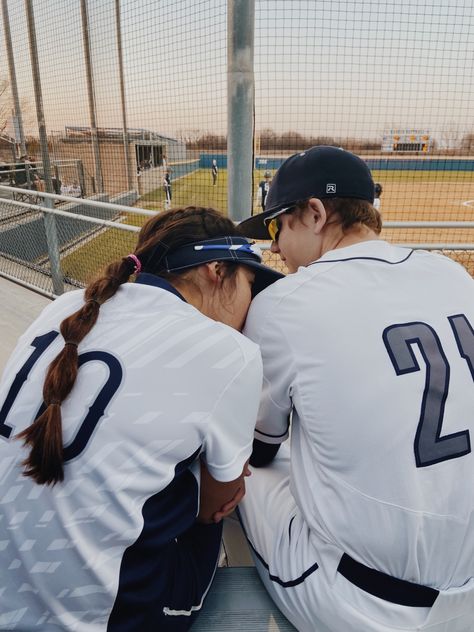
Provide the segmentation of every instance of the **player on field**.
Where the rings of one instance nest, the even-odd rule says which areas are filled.
[[[381,197],[383,190],[383,186],[379,183],[375,183],[374,188],[374,198],[373,205],[376,210],[381,211]]]
[[[472,632],[474,624],[474,456],[471,449],[474,403],[474,282],[465,269],[451,259],[435,254],[396,246],[379,239],[382,219],[373,206],[374,184],[367,165],[355,155],[337,148],[318,146],[289,157],[278,170],[268,194],[266,212],[244,221],[240,226],[247,236],[273,240],[271,249],[283,259],[291,273],[255,298],[249,311],[244,333],[261,346],[264,371],[264,385],[251,464],[255,466],[240,513],[261,577],[274,600],[298,630],[324,632],[380,632],[418,630],[433,632]],[[279,446],[290,436],[290,446]]]
[[[264,179],[260,181],[258,186],[257,193],[257,205],[261,207],[263,212],[265,209],[267,195],[272,181],[272,176],[270,171],[265,171],[264,175]]]
[[[171,205],[172,195],[172,189],[171,174],[169,169],[167,169],[163,177],[163,188],[165,196],[164,206],[166,210],[170,209]]]
[[[217,183],[218,171],[217,161],[218,160],[214,159],[212,161],[211,169],[212,183],[214,187]]]
[[[242,237],[232,221],[212,210],[191,207],[159,214],[142,227],[134,253],[108,265],[103,274],[83,291],[66,293],[51,304],[21,338],[6,367],[0,387],[0,454],[2,490],[0,508],[0,630],[163,632],[188,629],[198,613],[214,574],[221,540],[222,520],[242,498],[262,381],[259,347],[239,333],[253,294],[281,276],[262,265],[259,251]]]

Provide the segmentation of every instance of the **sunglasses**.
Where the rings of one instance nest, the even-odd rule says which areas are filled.
[[[267,230],[269,234],[272,241],[276,242],[278,241],[279,233],[281,229],[281,223],[280,216],[283,214],[289,214],[293,212],[296,207],[287,208],[282,210],[270,219],[265,222]]]

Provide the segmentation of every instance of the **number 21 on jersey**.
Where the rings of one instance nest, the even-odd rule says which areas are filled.
[[[471,452],[470,433],[466,430],[442,436],[442,429],[446,399],[448,395],[450,376],[450,366],[436,331],[429,325],[423,322],[412,322],[403,324],[395,324],[386,328],[383,333],[383,340],[397,375],[401,376],[421,370],[412,348],[417,345],[424,362],[426,375],[419,420],[414,441],[414,450],[416,466],[420,468],[463,456]],[[448,317],[461,357],[465,359],[474,381],[474,332],[465,315],[459,314]]]

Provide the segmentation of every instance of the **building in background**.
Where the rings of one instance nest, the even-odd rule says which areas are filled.
[[[129,128],[128,133],[130,164],[134,189],[142,195],[160,187],[167,166],[187,162],[187,151],[185,142],[145,129]],[[98,127],[97,131],[104,191],[110,194],[117,194],[128,189],[123,136],[123,128]],[[67,125],[63,132],[52,133],[49,137],[51,157],[55,160],[81,160],[84,166],[86,180],[92,181],[88,189],[95,189],[93,181],[95,171],[92,144],[92,132],[90,127]]]

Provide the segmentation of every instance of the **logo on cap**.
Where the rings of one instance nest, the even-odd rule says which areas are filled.
[[[328,183],[327,185],[326,183],[326,193],[336,193],[336,184],[332,184]]]

